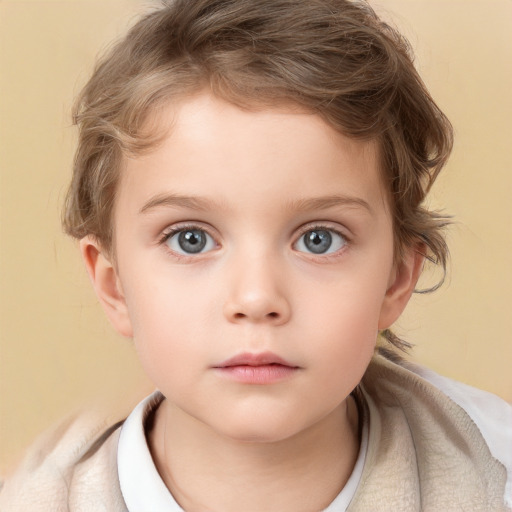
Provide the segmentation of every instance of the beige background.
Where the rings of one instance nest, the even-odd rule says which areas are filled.
[[[75,136],[69,116],[72,99],[87,76],[98,50],[128,26],[135,14],[152,3],[133,0],[0,0],[0,245],[0,472],[8,467],[37,433],[74,408],[102,400],[123,410],[151,390],[136,361],[130,342],[115,336],[104,318],[89,287],[75,244],[60,233],[59,212],[69,174]],[[451,377],[494,392],[512,401],[511,341],[512,321],[512,208],[510,204],[512,189],[511,149],[512,143],[512,0],[381,0],[372,2],[381,12],[389,13],[416,48],[418,66],[435,98],[454,123],[457,137],[453,158],[436,187],[432,202],[454,214],[458,222],[448,235],[452,251],[452,266],[447,286],[432,296],[415,296],[405,317],[399,323],[399,331],[417,345],[412,357]],[[426,276],[426,281],[436,279],[435,273]]]

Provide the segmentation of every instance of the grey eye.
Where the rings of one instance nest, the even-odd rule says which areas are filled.
[[[180,231],[179,231],[170,236],[166,242],[169,247],[174,251],[181,254],[196,254],[209,251],[215,247],[215,243],[211,236],[201,229],[185,229]]]
[[[345,238],[341,235],[333,230],[325,229],[312,229],[303,234],[296,243],[295,247],[297,251],[315,254],[327,254],[335,252],[342,248],[346,243]]]

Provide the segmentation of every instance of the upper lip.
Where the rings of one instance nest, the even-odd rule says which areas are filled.
[[[271,352],[266,352],[262,353],[241,353],[214,366],[218,368],[237,366],[259,366],[277,364],[290,367],[295,368],[296,366],[277,355]]]

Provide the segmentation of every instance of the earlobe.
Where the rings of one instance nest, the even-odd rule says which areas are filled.
[[[425,256],[425,248],[421,243],[408,249],[402,261],[397,265],[390,282],[383,302],[379,319],[379,330],[387,329],[399,318],[406,306],[415,288],[423,267]]]
[[[122,335],[126,337],[132,337],[133,333],[131,324],[123,291],[115,268],[108,257],[105,254],[97,240],[91,236],[86,236],[80,242],[80,248],[83,260],[97,296],[108,318],[116,330]]]

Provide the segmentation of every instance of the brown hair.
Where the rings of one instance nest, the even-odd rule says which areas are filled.
[[[143,18],[101,59],[77,101],[73,119],[80,129],[72,182],[67,197],[63,224],[67,233],[79,239],[89,234],[95,236],[107,252],[112,250],[114,232],[111,218],[120,166],[124,153],[137,154],[155,145],[159,137],[146,126],[147,116],[165,102],[176,100],[208,87],[214,94],[244,108],[262,108],[285,102],[298,105],[321,116],[336,129],[351,137],[378,140],[384,179],[388,188],[394,223],[396,257],[400,260],[404,248],[418,241],[426,245],[427,257],[445,269],[448,253],[442,230],[448,221],[445,217],[423,207],[424,198],[451,152],[452,132],[450,123],[434,102],[414,67],[409,44],[397,31],[379,19],[367,2],[352,0],[169,0]]]

